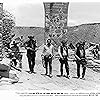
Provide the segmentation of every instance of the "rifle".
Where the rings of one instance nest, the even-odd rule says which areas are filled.
[[[41,56],[42,60],[42,64],[45,69],[45,66],[44,55],[42,54]]]
[[[75,56],[76,60],[73,61],[77,61],[81,64],[87,65],[85,64],[87,64],[87,60],[89,59],[83,58],[78,57],[76,54],[72,54]]]
[[[11,65],[9,66],[13,68],[16,70],[21,72],[23,70],[21,68],[17,68]]]
[[[23,52],[12,51],[10,52],[8,53],[25,53],[27,52]]]
[[[76,54],[71,54],[75,56],[76,60],[68,57],[68,61],[77,61],[77,60],[82,63],[84,63],[82,64],[86,63],[86,58],[82,58],[82,59],[77,56]],[[61,57],[57,55],[57,56],[54,57],[60,59]]]
[[[42,60],[42,64],[45,69],[45,64],[44,55],[42,54],[41,56]],[[50,56],[52,55],[48,56],[49,58],[50,59],[54,57],[55,56]],[[53,58],[52,60],[54,60]]]
[[[40,49],[39,48],[39,47],[34,50],[34,49],[29,47],[25,47],[26,50],[30,49],[31,50],[35,52]]]
[[[10,68],[12,68],[20,72],[23,72],[21,71],[28,73],[28,71],[26,71],[20,68],[10,65]]]

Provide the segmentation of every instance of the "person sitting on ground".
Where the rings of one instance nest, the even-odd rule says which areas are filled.
[[[17,60],[19,56],[19,47],[17,46],[18,42],[17,44],[14,40],[13,43],[14,44],[10,44],[14,46],[11,47],[12,52],[11,50],[13,56],[12,61],[14,62],[14,66],[18,65],[17,64],[16,58]]]

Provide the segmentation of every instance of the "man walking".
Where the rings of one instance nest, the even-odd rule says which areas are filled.
[[[35,60],[36,54],[36,46],[37,48],[36,44],[36,40],[34,40],[34,36],[28,36],[29,40],[24,44],[26,44],[27,54],[28,61],[29,65],[30,73],[29,71],[30,75],[32,73],[34,73]]]
[[[53,49],[53,45],[51,43],[51,39],[48,39],[46,45],[44,45],[43,52],[45,65],[46,72],[45,75],[48,75],[48,68],[49,70],[49,76],[52,77],[52,62],[53,52],[54,54]],[[49,63],[49,67],[48,65]]]
[[[63,76],[63,66],[65,63],[66,74],[67,72],[67,78],[69,78],[69,72],[68,59],[68,50],[67,45],[66,47],[64,40],[63,42],[62,40],[61,45],[58,49],[58,52],[60,56],[59,62],[60,60],[60,68],[61,76]]]

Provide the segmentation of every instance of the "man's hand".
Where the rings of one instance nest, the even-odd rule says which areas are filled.
[[[33,51],[34,51],[31,47],[27,47],[25,48]]]
[[[30,47],[26,47],[26,49],[32,49]]]
[[[62,55],[60,58],[63,59]]]

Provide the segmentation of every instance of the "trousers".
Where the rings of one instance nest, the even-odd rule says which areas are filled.
[[[62,76],[63,74],[63,66],[65,63],[65,69],[68,76],[69,74],[69,70],[68,61],[67,57],[62,58],[64,59],[61,58],[59,59],[60,63],[60,71]]]
[[[47,75],[48,73],[48,68],[49,70],[49,75],[52,74],[52,57],[50,57],[44,56],[45,65],[46,73]]]
[[[30,71],[33,72],[34,72],[35,61],[35,57],[28,57],[28,62]]]
[[[82,71],[83,69],[82,74],[82,78],[84,78],[86,70],[86,66],[83,64],[78,63],[80,62],[76,62],[77,66],[77,77],[80,77],[80,65],[82,65]]]

